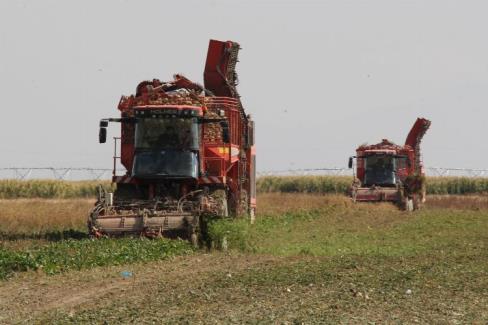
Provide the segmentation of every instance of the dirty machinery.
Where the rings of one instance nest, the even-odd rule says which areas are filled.
[[[204,87],[176,74],[173,81],[165,82],[156,79],[139,83],[135,95],[121,97],[118,107],[122,117],[100,120],[99,143],[106,143],[108,122],[121,122],[121,137],[114,138],[115,144],[113,179],[115,191],[111,194],[100,188],[98,200],[89,217],[88,226],[90,234],[95,237],[116,236],[129,234],[153,237],[161,236],[187,238],[195,245],[202,243],[208,222],[211,218],[247,217],[254,221],[256,208],[254,123],[245,112],[236,88],[237,76],[235,69],[239,47],[235,42],[210,40],[204,74]],[[116,175],[117,158],[126,170],[125,175]],[[116,154],[120,139],[120,157]]]
[[[364,202],[387,201],[394,202],[406,210],[411,211],[419,208],[421,204],[425,202],[426,193],[425,182],[425,175],[422,163],[420,148],[421,140],[431,124],[429,120],[422,118],[418,118],[409,133],[404,146],[397,145],[385,139],[380,143],[372,145],[362,145],[356,149],[356,156],[349,157],[349,168],[353,168],[353,159],[356,159],[356,174],[350,191],[353,201]]]

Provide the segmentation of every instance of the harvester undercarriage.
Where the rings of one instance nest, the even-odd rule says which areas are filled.
[[[425,201],[425,190],[414,193],[410,193],[403,185],[398,184],[396,187],[388,187],[374,186],[368,187],[352,186],[351,191],[351,195],[353,202],[391,202],[397,204],[399,208],[408,211],[418,210]]]
[[[228,217],[228,211],[227,198],[225,190],[218,189],[211,191],[197,190],[189,193],[178,200],[160,197],[148,200],[135,199],[123,200],[113,200],[113,194],[101,190],[96,204],[89,217],[88,226],[91,236],[98,238],[103,237],[114,237],[127,235],[142,236],[152,238],[161,237],[189,239],[195,246],[206,238],[201,238],[200,234],[205,233],[206,223],[211,219]]]

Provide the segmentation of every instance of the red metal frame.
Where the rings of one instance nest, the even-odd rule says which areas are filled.
[[[229,126],[230,143],[223,143],[221,139],[214,141],[206,141],[204,135],[208,126],[203,122],[201,130],[201,144],[199,156],[200,162],[200,175],[196,183],[200,185],[223,187],[229,189],[233,197],[238,197],[243,190],[250,194],[249,207],[256,207],[254,165],[250,162],[255,161],[255,147],[243,143],[249,128],[249,117],[245,114],[235,87],[234,72],[233,67],[237,61],[236,52],[239,44],[230,41],[224,42],[210,40],[204,76],[205,84],[205,92],[209,91],[214,96],[206,96],[200,95],[192,98],[192,104],[184,104],[177,102],[168,102],[170,96],[163,90],[170,85],[172,89],[193,89],[204,90],[200,86],[180,75],[176,75],[173,81],[164,83],[156,79],[141,82],[137,87],[135,95],[123,96],[120,100],[118,105],[122,118],[133,118],[136,110],[180,110],[189,109],[198,111],[198,117],[204,117],[211,113],[218,115],[222,113]],[[133,123],[121,123],[121,140],[120,161],[127,171],[124,177],[116,176],[116,160],[117,152],[114,153],[114,163],[113,182],[119,183],[147,184],[151,181],[134,179],[131,174],[135,151],[134,144],[135,128]]]

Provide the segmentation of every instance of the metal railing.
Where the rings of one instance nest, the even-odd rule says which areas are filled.
[[[21,180],[47,178],[60,180],[75,179],[94,179],[92,180],[108,179],[113,169],[93,168],[65,168],[43,167],[9,167],[7,168],[0,168],[0,179],[16,179]]]
[[[312,175],[352,175],[351,169],[345,168],[333,167],[335,168],[319,168],[297,169],[280,170],[272,171],[257,171],[258,176],[289,176]]]
[[[21,180],[36,179],[79,180],[95,180],[110,179],[114,169],[104,168],[96,168],[84,167],[80,168],[72,167],[63,168],[49,167],[7,167],[5,168],[0,168],[0,179],[16,179]],[[352,176],[352,169],[336,167],[330,168],[314,168],[294,169],[267,171],[258,171],[257,176],[284,176],[321,175],[327,175]],[[427,176],[448,177],[488,177],[488,169],[447,168],[441,167],[425,167]],[[121,173],[125,170],[117,170]],[[115,153],[114,158],[118,158]]]
[[[297,169],[266,171],[259,171],[257,176],[284,176],[325,175],[342,176],[340,175],[353,176],[353,170],[348,168],[334,167],[332,168],[319,168]],[[426,167],[425,170],[427,176],[442,177],[488,177],[488,169],[453,168],[437,167]]]

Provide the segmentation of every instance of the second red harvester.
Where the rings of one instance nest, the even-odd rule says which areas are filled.
[[[422,138],[431,125],[429,120],[422,118],[418,118],[411,129],[403,146],[397,145],[385,139],[381,142],[373,145],[362,145],[356,149],[356,156],[350,157],[349,162],[349,168],[353,168],[353,159],[356,158],[356,175],[351,188],[351,195],[354,201],[363,202],[388,201],[397,203],[407,210],[418,209],[425,200],[425,174],[421,158],[420,145]]]

